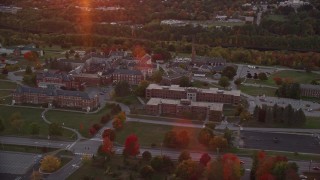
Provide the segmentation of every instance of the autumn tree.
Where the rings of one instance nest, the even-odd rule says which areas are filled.
[[[228,148],[228,143],[226,139],[220,136],[215,136],[210,140],[209,144],[209,148],[214,151],[218,149],[222,151]]]
[[[211,158],[209,154],[208,153],[204,153],[204,155],[203,153],[199,161],[201,165],[202,164],[204,166],[205,166],[210,162]]]
[[[49,173],[53,172],[59,169],[61,165],[61,163],[60,159],[56,157],[51,155],[48,155],[46,156],[42,159],[40,168],[42,172],[43,171]]]
[[[192,159],[187,159],[189,160],[185,160],[179,163],[175,171],[176,177],[180,179],[191,180],[196,180],[201,178],[203,170],[201,166],[196,162],[191,160]]]
[[[181,152],[178,158],[178,161],[181,162],[185,160],[191,159],[191,157],[189,151],[185,150]]]
[[[124,123],[126,119],[126,115],[124,111],[121,111],[121,112],[117,114],[114,118],[116,118],[120,119],[122,123]]]
[[[38,171],[33,171],[30,177],[30,180],[42,180],[43,179],[42,174]]]
[[[208,145],[210,140],[212,139],[214,135],[212,131],[213,130],[211,130],[207,128],[202,128],[204,129],[201,129],[198,135],[198,141],[202,144],[207,146]]]
[[[117,130],[121,130],[123,128],[123,124],[121,120],[119,118],[115,118],[112,123],[114,129]]]
[[[125,155],[126,154],[131,156],[135,156],[139,154],[140,152],[140,146],[138,141],[138,137],[134,134],[132,134],[130,135],[126,138],[124,150],[123,149]]]
[[[103,140],[103,144],[102,144],[100,152],[103,154],[105,154],[109,156],[113,153],[113,142],[108,138],[110,137],[104,137]]]
[[[244,81],[243,80],[242,78],[237,78],[234,82],[237,86],[242,85],[240,84]]]
[[[112,142],[115,140],[116,136],[116,134],[114,130],[109,128],[108,128],[104,130],[102,134],[102,138],[108,137]]]

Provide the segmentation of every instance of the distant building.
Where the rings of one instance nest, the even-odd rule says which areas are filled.
[[[180,84],[181,79],[184,77],[183,75],[174,73],[174,74],[167,75],[163,75],[162,78],[162,80],[160,84],[163,85],[169,86],[168,85]]]
[[[146,97],[147,99],[154,98],[175,99],[188,99],[192,101],[203,102],[213,102],[238,105],[240,101],[240,91],[238,90],[234,90],[228,91],[220,90],[217,88],[203,89],[199,88],[187,87],[181,87],[178,85],[165,86],[161,86],[156,84],[150,84],[146,89]]]
[[[143,73],[142,75],[141,71],[137,70],[119,69],[116,69],[112,74],[112,78],[114,83],[122,81],[127,81],[129,85],[138,85],[144,78]]]
[[[37,52],[40,57],[44,55],[44,51],[38,48],[33,44],[28,44],[30,45],[24,45],[8,47],[4,48],[6,47],[1,47],[0,49],[0,53],[3,54],[3,53],[8,54],[13,54],[17,56],[20,56],[25,54],[25,53],[33,51],[33,52]]]
[[[208,119],[212,121],[221,121],[223,108],[223,104],[218,103],[200,102],[194,102],[190,100],[186,99],[177,100],[171,99],[152,98],[147,102],[146,107],[146,111],[148,114],[157,115],[172,115],[181,116],[185,114],[185,113],[189,113],[202,117],[203,117],[204,120],[208,115]]]
[[[55,71],[57,72],[51,71],[45,71],[36,74],[36,79],[37,87],[46,88],[51,85],[53,85],[57,88],[59,88],[63,87],[67,89],[78,89],[80,84],[76,81],[75,81],[73,77],[63,72],[61,72]]]
[[[300,87],[300,95],[302,96],[311,97],[315,97],[320,98],[320,85],[315,85],[305,84],[301,84]]]
[[[70,91],[57,89],[51,85],[49,88],[36,88],[24,86],[18,86],[16,90],[12,94],[13,100],[13,104],[37,104],[46,106],[51,107],[51,106],[64,108],[72,108],[79,109],[87,111],[91,111],[98,108],[100,104],[99,103],[99,99],[97,95],[90,97],[88,93],[79,91]]]

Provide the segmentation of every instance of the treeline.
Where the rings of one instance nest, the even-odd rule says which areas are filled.
[[[276,103],[273,107],[265,106],[261,106],[263,107],[256,106],[253,113],[253,119],[258,122],[262,123],[273,124],[283,124],[287,126],[291,126],[300,127],[304,125],[306,121],[306,117],[302,109],[298,109],[298,110],[291,108],[293,107],[289,104],[288,106],[284,107],[278,106]]]
[[[300,89],[300,84],[296,83],[284,83],[276,90],[275,95],[279,96],[277,97],[282,97],[289,98],[298,99],[300,98],[300,94],[301,90]]]

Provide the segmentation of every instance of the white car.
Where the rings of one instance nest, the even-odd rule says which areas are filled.
[[[300,179],[307,179],[308,177],[302,174],[298,177],[300,177]]]

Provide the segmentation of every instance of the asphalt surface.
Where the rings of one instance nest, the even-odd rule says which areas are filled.
[[[241,135],[243,138],[244,144],[244,148],[260,149],[269,150],[283,151],[296,152],[311,153],[320,154],[320,139],[316,138],[311,136],[313,135],[290,134],[277,133],[265,132],[257,132],[245,131],[241,131]],[[278,143],[274,142],[274,138],[278,138]]]
[[[29,174],[27,172],[31,170],[34,165],[41,159],[41,155],[37,154],[27,153],[16,152],[0,151],[0,179],[2,179],[6,180],[19,178],[23,179],[27,179],[30,177],[25,177],[25,174]]]
[[[34,146],[41,147],[60,148],[64,149],[68,147],[68,145],[72,144],[72,142],[66,141],[56,141],[50,140],[36,139],[26,138],[12,137],[0,136],[0,143],[6,144],[10,144],[15,145],[15,144],[19,145]]]

